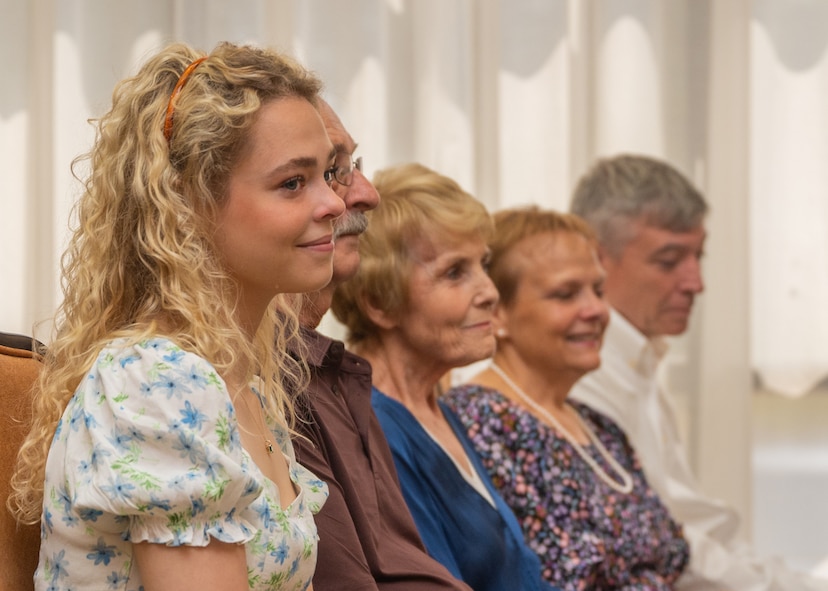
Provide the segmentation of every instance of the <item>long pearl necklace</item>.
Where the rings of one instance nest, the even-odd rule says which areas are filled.
[[[619,493],[628,494],[633,490],[633,478],[615,459],[603,445],[597,436],[581,417],[579,413],[575,412],[576,418],[592,444],[620,478],[620,483],[612,478],[584,448],[578,443],[574,437],[556,418],[521,389],[496,363],[492,362],[491,367],[503,380],[528,406],[545,419],[560,432],[598,477],[611,488]]]

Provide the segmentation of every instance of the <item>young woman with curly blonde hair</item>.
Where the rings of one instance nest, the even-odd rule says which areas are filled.
[[[326,497],[326,486],[295,462],[290,442],[291,406],[287,392],[300,390],[306,378],[303,361],[286,353],[298,348],[294,293],[317,290],[331,280],[332,222],[345,208],[331,188],[334,152],[316,108],[321,82],[291,59],[272,51],[224,43],[205,56],[181,43],[167,47],[114,89],[112,109],[99,120],[84,192],[76,206],[77,224],[62,263],[63,298],[36,396],[34,426],[20,453],[10,505],[22,521],[41,521],[43,532],[36,589],[222,589],[303,589],[309,586],[315,563],[316,533],[312,517]]]

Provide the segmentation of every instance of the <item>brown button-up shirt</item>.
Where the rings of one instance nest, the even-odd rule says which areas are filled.
[[[297,429],[306,439],[299,437],[294,441],[297,460],[329,485],[329,497],[316,518],[319,535],[318,560],[313,582],[314,591],[349,590],[415,591],[470,590],[466,585],[452,576],[447,569],[427,554],[400,490],[391,452],[371,406],[371,367],[367,361],[345,350],[343,343],[328,338],[315,331],[305,331],[312,377],[306,397],[297,402],[300,418]]]

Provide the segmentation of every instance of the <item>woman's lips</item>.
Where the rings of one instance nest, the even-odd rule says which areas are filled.
[[[305,242],[297,245],[298,247],[325,251],[332,250],[334,245],[332,234],[328,234],[317,239]]]

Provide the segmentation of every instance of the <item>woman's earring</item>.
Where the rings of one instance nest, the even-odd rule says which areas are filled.
[[[495,336],[498,338],[502,338],[506,337],[507,333],[505,329],[503,328],[498,328],[496,331]]]

